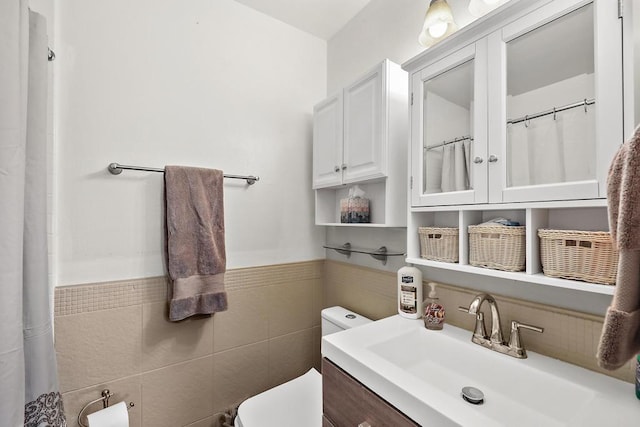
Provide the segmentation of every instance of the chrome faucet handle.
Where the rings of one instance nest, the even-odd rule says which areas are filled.
[[[480,337],[484,339],[488,339],[488,336],[484,322],[484,316],[483,312],[479,312],[475,314],[476,320],[474,331],[474,336]],[[470,313],[468,308],[460,306],[459,305],[458,310],[465,313],[473,315],[473,313]]]
[[[520,329],[526,329],[534,331],[539,333],[543,333],[544,329],[539,327],[518,322],[514,320],[511,323],[511,331],[509,343],[509,347],[512,351],[516,353],[516,357],[525,358],[527,357],[525,348],[523,347],[520,335]]]

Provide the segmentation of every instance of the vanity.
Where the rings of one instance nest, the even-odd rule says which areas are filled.
[[[531,352],[526,359],[520,359],[493,351],[471,342],[472,332],[445,324],[443,331],[426,330],[421,319],[411,320],[395,315],[390,317],[322,338],[324,426],[344,427],[417,426],[471,426],[475,427],[510,426],[528,427],[553,426],[597,427],[608,426],[637,426],[640,419],[640,403],[635,396],[633,385],[574,365]],[[472,387],[484,393],[484,402],[480,404],[469,403],[461,396],[463,387]]]

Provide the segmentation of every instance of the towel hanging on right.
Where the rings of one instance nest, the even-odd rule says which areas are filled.
[[[615,371],[640,352],[640,126],[638,126],[631,138],[623,144],[615,155],[609,170],[607,181],[609,226],[613,241],[619,251],[619,258],[616,285],[612,302],[606,313],[604,325],[597,352],[598,365],[606,369]]]

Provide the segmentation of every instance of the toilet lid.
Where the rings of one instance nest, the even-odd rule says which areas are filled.
[[[314,369],[310,369],[306,374],[257,395],[246,400],[239,406],[235,426],[246,427],[322,427],[322,376]]]

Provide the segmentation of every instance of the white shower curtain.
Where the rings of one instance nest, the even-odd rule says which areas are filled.
[[[26,0],[17,1],[1,0],[0,5],[0,27],[2,31],[0,42],[0,195],[2,199],[0,203],[0,385],[0,425],[10,427],[66,426],[61,397],[58,387],[50,307],[47,258],[46,159],[47,115],[47,49],[46,22],[43,17],[30,11]]]

